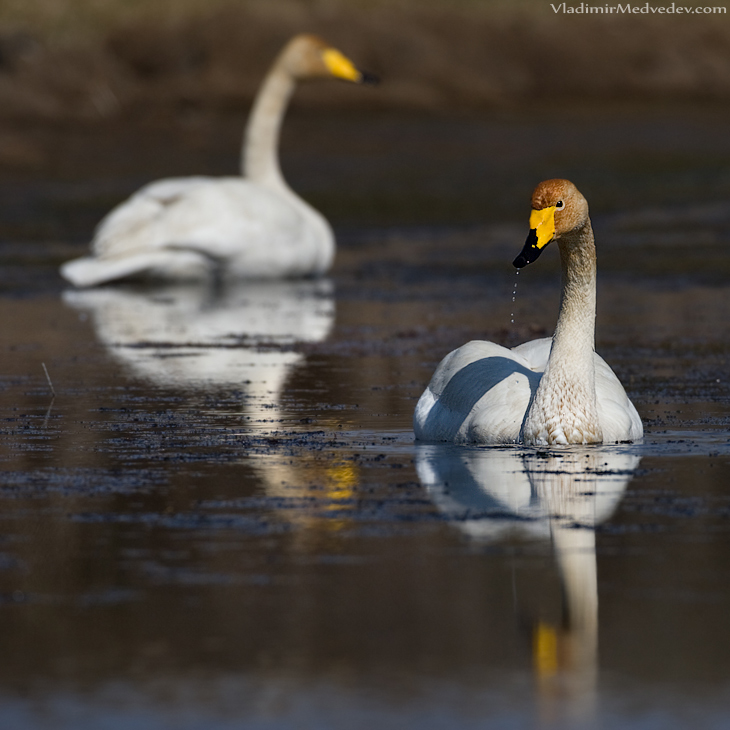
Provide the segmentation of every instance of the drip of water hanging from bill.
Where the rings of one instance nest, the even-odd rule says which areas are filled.
[[[514,312],[515,308],[514,306],[516,299],[516,293],[518,281],[517,278],[515,280],[512,295],[512,303],[513,305],[510,317],[510,321],[513,326],[514,324]],[[518,269],[515,273],[516,277],[520,274]]]

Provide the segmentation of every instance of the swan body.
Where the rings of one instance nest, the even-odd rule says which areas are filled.
[[[594,349],[596,278],[595,247],[586,201],[573,184],[565,180],[548,180],[534,190],[530,235],[523,250],[514,263],[518,269],[535,260],[550,241],[558,239],[561,258],[563,287],[560,313],[554,336],[533,341],[509,349],[491,342],[473,341],[452,352],[442,360],[417,405],[414,416],[414,429],[417,440],[488,444],[521,443],[536,445],[608,443],[639,440],[644,435],[641,419],[615,374]]]
[[[275,191],[242,178],[233,177],[223,178],[193,177],[158,181],[143,188],[105,218],[98,228],[93,247],[94,255],[67,263],[62,270],[63,275],[77,286],[90,286],[142,274],[149,278],[186,280],[203,279],[214,273],[221,273],[228,279],[272,279],[324,274],[331,265],[335,249],[333,235],[328,223],[319,213],[289,191]]]
[[[268,279],[323,275],[331,266],[335,250],[334,236],[326,219],[291,190],[284,180],[278,162],[278,139],[284,112],[298,80],[330,76],[359,83],[371,81],[372,77],[357,70],[344,56],[314,36],[304,35],[292,39],[273,64],[256,98],[246,132],[242,157],[242,176],[221,178],[195,177],[162,180],[147,185],[117,207],[97,227],[90,255],[63,264],[60,274],[77,287],[88,287],[130,277],[176,280],[218,278],[237,279]]]

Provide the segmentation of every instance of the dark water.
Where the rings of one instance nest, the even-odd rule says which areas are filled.
[[[730,298],[730,205],[727,200],[729,144],[718,112],[701,116],[631,116],[575,120],[375,120],[379,142],[362,145],[362,119],[342,138],[295,121],[293,128],[321,158],[316,169],[292,153],[292,182],[331,211],[341,242],[336,268],[328,281],[248,286],[217,291],[200,288],[64,290],[55,265],[80,251],[84,225],[105,210],[100,190],[121,192],[141,170],[60,167],[55,179],[5,182],[6,234],[0,248],[0,470],[0,726],[11,728],[336,728],[725,727],[730,717]],[[510,344],[552,331],[558,304],[557,255],[551,250],[519,276],[515,304],[512,259],[525,239],[529,188],[538,178],[567,173],[590,194],[599,246],[598,348],[626,385],[646,425],[644,444],[586,449],[482,449],[414,444],[410,424],[413,407],[441,356],[471,338],[487,338]],[[418,210],[404,203],[408,191],[433,218],[416,227]],[[498,203],[522,178],[530,178],[520,200]],[[440,212],[427,206],[443,171]],[[557,168],[555,143],[572,161],[568,172]],[[510,148],[527,172],[507,164]],[[413,159],[413,180],[401,173]]]

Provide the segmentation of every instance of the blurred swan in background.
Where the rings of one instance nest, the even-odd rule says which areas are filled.
[[[518,269],[534,261],[551,241],[558,240],[562,270],[562,291],[560,313],[553,337],[535,340],[511,349],[486,341],[472,341],[452,352],[442,360],[417,405],[414,416],[414,430],[417,439],[463,443],[583,444],[633,441],[643,438],[643,428],[640,417],[614,372],[594,350],[596,299],[596,258],[594,238],[586,200],[572,183],[566,180],[555,179],[542,182],[533,192],[529,236],[521,254],[513,262]]]
[[[131,376],[141,378],[162,387],[208,390],[218,387],[242,389],[251,405],[267,405],[271,418],[277,414],[285,381],[295,366],[304,359],[304,355],[292,349],[297,343],[324,341],[334,325],[335,308],[331,282],[327,280],[310,281],[253,282],[219,289],[202,284],[180,284],[152,291],[108,287],[82,291],[70,290],[63,295],[67,304],[91,317],[98,340]]]
[[[482,449],[423,444],[417,446],[417,472],[431,499],[450,522],[477,544],[491,544],[513,541],[545,541],[551,543],[558,566],[563,594],[563,621],[559,627],[537,620],[532,626],[533,664],[542,700],[546,703],[560,701],[574,720],[587,721],[594,710],[598,662],[598,594],[595,526],[612,516],[641,458],[622,447],[574,448],[547,452],[518,449],[513,447]]]
[[[276,58],[258,93],[247,125],[242,156],[242,177],[193,177],[161,180],[145,186],[101,221],[96,231],[91,255],[65,263],[60,273],[76,287],[89,287],[128,277],[180,280],[218,277],[253,279],[288,278],[324,274],[332,264],[335,246],[332,230],[324,217],[293,192],[283,179],[278,160],[279,133],[286,107],[298,81],[319,78],[337,78],[356,83],[372,82],[375,78],[358,70],[344,55],[313,35],[296,35]]]

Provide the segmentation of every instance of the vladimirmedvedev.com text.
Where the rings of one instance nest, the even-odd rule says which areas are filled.
[[[702,7],[684,6],[679,6],[675,3],[665,6],[657,6],[646,3],[642,5],[621,4],[613,5],[589,5],[583,2],[578,5],[569,5],[565,2],[556,4],[550,3],[554,13],[575,14],[691,14],[727,14],[727,7],[723,6]]]

